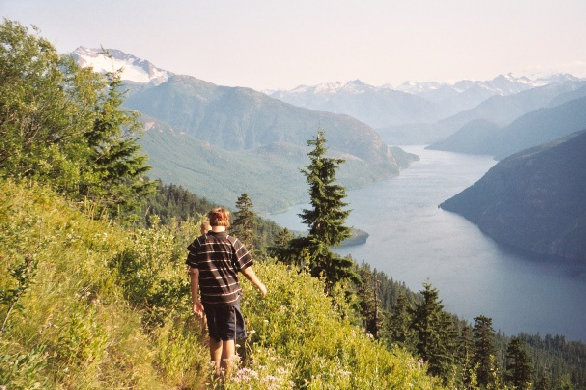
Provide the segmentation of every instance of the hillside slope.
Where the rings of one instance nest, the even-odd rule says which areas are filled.
[[[459,214],[477,224],[481,230],[499,242],[524,251],[586,263],[586,183],[586,130],[569,137],[517,153],[507,158],[488,171],[479,181],[461,193],[443,202],[439,207]]]
[[[184,270],[185,245],[196,235],[197,226],[192,223],[143,229],[125,230],[111,221],[93,221],[48,190],[38,187],[28,188],[5,181],[0,181],[0,288],[4,294],[0,306],[0,317],[7,325],[0,334],[0,384],[12,388],[124,388],[147,389],[199,388],[211,378],[204,329],[191,313],[189,283]],[[248,281],[243,281],[246,301],[242,303],[252,338],[245,344],[250,358],[229,384],[232,389],[353,388],[436,389],[442,388],[406,351],[388,348],[364,335],[362,330],[343,319],[323,292],[324,286],[321,281],[279,265],[257,264],[254,268],[271,293],[262,301]],[[20,306],[7,315],[6,295],[20,286],[25,286],[16,301]],[[23,273],[21,268],[27,258],[33,260]],[[26,283],[19,283],[16,275],[21,275]]]
[[[146,130],[139,142],[149,157],[149,164],[153,167],[148,176],[158,178],[164,182],[179,185],[216,203],[231,207],[241,193],[248,193],[253,201],[256,210],[261,213],[283,210],[293,205],[307,201],[307,191],[304,177],[298,170],[308,164],[307,155],[308,147],[286,142],[275,142],[245,150],[226,150],[209,142],[197,139],[151,117],[143,116],[142,121]],[[333,150],[328,151],[330,155],[345,159],[337,176],[341,183],[349,189],[357,188],[378,180],[394,176],[411,162],[416,160],[417,156],[405,152],[401,149],[393,147],[388,149],[395,163],[392,167],[385,163],[369,163],[354,155]]]

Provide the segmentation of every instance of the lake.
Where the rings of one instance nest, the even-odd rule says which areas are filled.
[[[400,176],[357,190],[349,191],[347,199],[351,213],[347,223],[370,234],[366,244],[335,250],[342,255],[350,253],[358,263],[365,262],[396,280],[404,281],[411,290],[420,291],[425,280],[429,280],[438,290],[446,310],[470,321],[480,314],[493,318],[493,329],[512,335],[519,333],[562,334],[572,340],[586,341],[586,267],[563,264],[514,253],[498,245],[470,222],[461,217],[438,208],[441,202],[471,185],[496,163],[491,157],[427,150],[422,146],[403,146],[405,150],[420,156],[420,160],[401,172]],[[268,217],[291,230],[306,230],[297,215],[309,205],[298,205],[283,213]]]

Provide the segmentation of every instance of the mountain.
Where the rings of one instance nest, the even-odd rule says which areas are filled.
[[[303,85],[291,90],[270,91],[270,96],[301,107],[349,114],[377,129],[384,129],[397,126],[429,124],[451,116],[461,111],[471,109],[492,96],[506,96],[551,83],[558,83],[578,80],[570,75],[559,75],[532,80],[526,77],[515,77],[509,74],[500,76],[488,81],[461,81],[454,83],[422,82],[406,82],[393,89],[391,85],[375,86],[369,85],[358,80],[345,83],[324,83],[311,86]]]
[[[270,96],[287,103],[306,108],[348,114],[375,128],[399,124],[426,121],[434,121],[438,119],[437,107],[426,99],[403,91],[394,90],[387,86],[376,87],[357,80],[346,83],[326,83],[310,86],[302,85],[290,91],[273,91]]]
[[[378,133],[388,142],[394,144],[433,144],[445,139],[458,132],[464,127],[471,128],[475,121],[481,121],[490,122],[500,127],[505,126],[519,117],[529,112],[570,100],[575,96],[580,96],[580,91],[584,89],[586,83],[571,76],[560,76],[549,79],[540,79],[542,83],[551,79],[551,83],[524,90],[516,94],[503,96],[499,95],[494,95],[472,109],[466,110],[431,124],[411,124],[377,129]]]
[[[450,129],[454,132],[458,130],[463,126],[471,121],[479,119],[487,120],[499,125],[503,126],[508,124],[517,118],[524,114],[547,106],[560,95],[577,90],[586,85],[583,81],[572,80],[559,83],[553,83],[542,86],[529,89],[516,94],[503,96],[499,95],[495,95],[482,103],[473,109],[461,112],[443,120],[438,124]]]
[[[475,154],[489,154],[501,159],[515,152],[547,142],[557,138],[563,137],[580,130],[586,127],[586,96],[551,108],[543,108],[526,114],[517,119],[507,126],[500,128],[492,122],[478,120],[469,123],[453,135],[442,141],[433,144],[428,148],[433,149]],[[586,93],[586,88],[581,89]]]
[[[456,213],[477,224],[482,231],[493,238],[498,242],[517,249],[539,255],[553,256],[568,260],[586,263],[586,171],[586,129],[570,136],[533,148],[522,151],[505,159],[489,170],[479,181],[461,193],[447,200],[439,206],[443,209]]]
[[[122,68],[122,80],[140,83],[150,83],[159,84],[167,81],[169,77],[172,73],[156,67],[148,61],[115,49],[102,50],[96,49],[90,49],[83,47],[79,47],[71,54],[80,66],[92,66],[95,72],[101,73],[112,72]]]
[[[149,164],[153,166],[151,175],[168,183],[180,184],[188,189],[217,203],[232,205],[239,194],[246,192],[254,199],[256,209],[263,212],[282,209],[306,199],[304,179],[299,169],[307,164],[307,140],[314,137],[319,127],[325,129],[330,155],[346,159],[338,175],[341,183],[350,189],[365,185],[373,181],[394,176],[417,157],[388,146],[372,128],[348,115],[309,110],[285,103],[249,88],[221,86],[189,76],[181,76],[166,72],[166,80],[161,79],[139,82],[123,73],[129,92],[124,104],[126,108],[141,112],[146,131],[141,144],[149,156]],[[149,69],[149,63],[119,51],[109,50],[116,64],[143,64]],[[85,55],[87,65],[98,66],[104,58],[97,55]],[[93,65],[89,60],[96,60],[98,65]]]
[[[253,200],[255,209],[262,213],[283,210],[293,205],[307,201],[307,189],[304,176],[298,170],[308,163],[306,153],[310,148],[286,142],[275,142],[254,148],[243,150],[227,150],[202,140],[197,139],[154,118],[142,114],[141,118],[145,131],[139,142],[143,150],[149,157],[149,164],[153,166],[149,174],[152,178],[159,178],[165,183],[172,183],[183,187],[218,204],[232,206],[240,194],[247,192]],[[347,160],[341,166],[337,176],[341,184],[350,189],[361,187],[381,178],[398,174],[400,168],[405,167],[418,157],[397,148],[390,148],[398,167],[394,170],[390,170],[366,163],[361,159],[349,154],[330,150],[330,154]]]

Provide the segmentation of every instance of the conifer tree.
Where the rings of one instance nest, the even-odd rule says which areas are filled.
[[[388,325],[388,332],[390,341],[412,352],[415,352],[415,335],[411,327],[412,320],[411,313],[412,310],[406,296],[403,292],[400,292],[394,305],[391,312]]]
[[[308,236],[291,240],[291,245],[296,251],[299,265],[307,267],[312,276],[324,276],[326,283],[326,287],[329,291],[336,283],[344,279],[358,280],[358,276],[354,271],[355,264],[351,258],[344,258],[332,252],[330,248],[337,245],[350,236],[350,228],[345,225],[345,221],[350,212],[343,208],[348,205],[343,200],[346,195],[344,187],[336,184],[336,172],[339,166],[345,160],[326,157],[326,140],[324,131],[319,129],[316,138],[308,140],[308,145],[314,147],[308,154],[310,162],[306,169],[302,169],[308,183],[311,209],[306,209],[299,215],[309,228]]]
[[[482,315],[480,315],[474,319],[475,323],[473,331],[474,340],[473,355],[473,363],[477,366],[476,373],[478,384],[487,387],[494,386],[494,373],[496,370],[495,355],[496,357],[495,338],[495,333],[492,327],[492,319]]]
[[[506,361],[505,382],[513,386],[517,389],[522,390],[529,389],[531,384],[531,377],[532,369],[531,360],[527,351],[525,343],[519,337],[513,337],[507,346],[506,357]]]
[[[423,297],[423,301],[416,306],[414,313],[412,326],[417,336],[417,351],[420,357],[429,364],[429,370],[431,374],[441,377],[447,383],[451,372],[454,359],[453,336],[453,323],[450,316],[443,310],[443,306],[439,298],[439,294],[437,289],[433,288],[429,282],[423,283],[424,289],[420,292]]]
[[[137,120],[137,113],[120,109],[126,92],[121,88],[120,70],[115,72],[106,74],[107,83],[105,88],[101,91],[94,109],[95,115],[93,126],[85,135],[90,151],[88,172],[94,175],[82,191],[82,194],[92,199],[111,215],[119,215],[137,209],[141,202],[146,196],[154,191],[156,184],[143,178],[144,174],[151,168],[146,165],[147,156],[139,153],[140,147],[137,141],[140,134],[140,124]]]
[[[238,238],[251,253],[254,249],[253,246],[255,222],[255,214],[252,209],[253,205],[251,199],[247,193],[243,193],[238,198],[235,205],[237,210],[234,214],[234,220],[232,224],[234,235],[238,237]]]
[[[473,336],[472,329],[466,322],[461,329],[458,337],[457,358],[459,363],[461,374],[461,382],[468,388],[472,387],[476,385],[476,376],[473,361]]]
[[[381,307],[378,289],[379,289],[377,275],[376,271],[371,271],[365,267],[361,267],[359,270],[359,274],[361,281],[358,285],[357,294],[360,301],[360,310],[363,320],[364,329],[376,338],[379,338],[382,322],[383,313]]]

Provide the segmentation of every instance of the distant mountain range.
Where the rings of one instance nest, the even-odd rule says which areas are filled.
[[[545,143],[557,138],[566,136],[582,129],[586,128],[586,86],[580,89],[583,97],[567,102],[551,108],[542,108],[523,115],[507,126],[501,127],[484,119],[472,121],[448,138],[428,147],[434,149],[474,154],[486,154],[501,159],[518,151]],[[566,96],[576,97],[577,93],[573,93]],[[562,99],[557,99],[558,103]]]
[[[181,185],[216,202],[232,205],[240,193],[247,192],[252,197],[256,208],[261,211],[274,211],[306,200],[307,188],[299,181],[304,179],[299,169],[307,164],[307,140],[315,136],[319,127],[325,129],[330,155],[346,159],[338,175],[342,184],[350,188],[356,188],[377,180],[394,176],[417,157],[388,146],[372,128],[349,115],[304,109],[285,103],[249,88],[219,86],[190,76],[180,76],[158,69],[149,63],[118,51],[109,50],[110,57],[94,50],[78,49],[76,53],[86,66],[94,66],[99,70],[123,67],[123,76],[130,90],[124,104],[126,108],[141,111],[147,132],[141,141],[149,157],[153,176]]]
[[[378,87],[366,84],[358,80],[346,83],[325,83],[311,86],[303,85],[291,90],[269,91],[270,95],[283,101],[302,107],[349,114],[377,129],[391,128],[397,126],[431,124],[462,111],[472,109],[493,96],[509,96],[537,87],[554,84],[560,84],[579,81],[572,75],[558,75],[533,79],[525,77],[515,77],[511,74],[499,76],[489,81],[460,81],[455,83],[421,82],[408,82],[393,88],[389,84]]]
[[[505,159],[492,168],[477,182],[471,187],[441,204],[440,208],[457,213],[477,224],[481,230],[500,243],[527,252],[557,257],[586,264],[586,172],[586,129],[570,136],[517,153]]]

